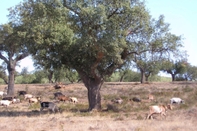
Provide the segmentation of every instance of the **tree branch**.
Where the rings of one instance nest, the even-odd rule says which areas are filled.
[[[4,57],[0,52],[0,59],[4,60],[4,63],[5,61],[8,65],[9,61],[5,58],[7,57]]]
[[[107,18],[107,19],[111,19],[109,18],[112,17],[115,13],[116,15],[116,13],[118,10],[118,8],[114,10]]]
[[[15,58],[15,60],[16,62],[21,60],[28,56],[30,54],[28,53],[24,53],[20,55]]]

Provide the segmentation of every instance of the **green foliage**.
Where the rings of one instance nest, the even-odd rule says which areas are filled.
[[[33,73],[26,72],[25,74],[21,73],[21,75],[16,76],[15,79],[15,83],[18,84],[25,84],[40,83],[47,83],[48,81],[47,82],[47,77],[45,71],[39,70],[38,70]]]
[[[35,78],[32,82],[33,83],[43,83],[43,78],[47,78],[47,75],[45,71],[41,70],[38,70],[34,72]],[[44,83],[46,83],[45,81]]]
[[[136,30],[142,28],[138,23],[146,22],[149,17],[148,13],[145,8],[144,3],[139,1],[131,2],[125,1],[120,4],[108,1],[103,1],[96,5],[88,2],[84,6],[84,1],[68,2],[61,3],[61,1],[48,1],[43,0],[39,1],[27,1],[10,10],[10,18],[14,19],[20,17],[21,22],[28,28],[31,33],[27,33],[27,37],[31,38],[30,43],[37,43],[29,46],[29,48],[34,57],[39,63],[49,67],[55,68],[64,64],[81,72],[82,71],[86,73],[86,75],[94,77],[95,76],[95,72],[101,76],[111,75],[117,67],[123,64],[124,60],[122,56],[123,51],[129,46],[125,38],[129,28],[135,29]],[[16,13],[20,16],[15,16]],[[110,64],[114,66],[109,66]]]
[[[4,82],[6,85],[8,82],[8,77],[5,71],[7,69],[3,66],[0,66],[0,77]]]
[[[75,70],[66,68],[64,68],[63,65],[61,69],[58,69],[54,70],[54,76],[55,82],[60,81],[69,81],[71,83],[77,82],[79,78],[78,74]]]
[[[179,75],[177,78],[177,80],[183,80],[184,78],[183,79],[181,75],[183,75],[187,70],[187,62],[184,61],[186,60],[172,61],[166,60],[168,61],[163,61],[162,64],[162,70],[172,75],[173,77],[173,81],[175,80],[175,76],[178,75]]]
[[[24,67],[21,72],[20,74],[22,75],[26,75],[30,72],[28,72],[28,68],[26,67]]]
[[[119,82],[122,76],[123,75],[125,75],[122,77],[124,77],[122,81],[123,82],[136,82],[140,81],[140,74],[137,72],[131,70],[127,70],[124,74],[123,73],[121,70],[119,71],[114,72],[111,76],[105,79],[106,82]]]
[[[135,64],[136,68],[139,69],[142,74],[141,79],[141,83],[145,82],[145,76],[148,81],[149,76],[158,74],[161,68],[161,64],[164,59],[168,59],[169,55],[167,54],[171,53],[173,54],[179,51],[179,47],[182,47],[181,40],[182,40],[180,36],[176,36],[170,33],[169,30],[169,24],[164,22],[164,17],[165,16],[161,15],[158,20],[156,20],[152,18],[148,19],[142,26],[145,27],[138,33],[132,33],[127,37],[129,37],[129,41],[133,46],[131,47],[138,51],[138,53],[131,59]]]
[[[26,74],[28,75],[18,76],[16,77],[15,82],[17,84],[28,84],[32,83],[35,79],[35,76],[31,74]]]
[[[187,70],[183,75],[183,77],[187,80],[192,80],[196,81],[197,79],[197,67],[195,66],[193,66],[189,64],[187,64],[186,69]]]

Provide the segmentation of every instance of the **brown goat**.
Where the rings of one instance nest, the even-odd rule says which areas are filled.
[[[67,98],[65,95],[61,95],[56,98],[60,101],[66,102],[64,101],[69,101],[70,100],[68,96]]]
[[[42,99],[39,97],[35,97],[37,98],[30,98],[29,100],[29,104],[33,103],[37,103]]]
[[[170,105],[165,106],[167,105],[158,105],[160,106],[154,105],[156,106],[150,106],[149,109],[149,113],[146,119],[150,118],[153,114],[160,114],[161,118],[163,114],[163,117],[164,115],[166,119],[166,115],[167,109],[168,109],[172,110],[172,106]]]
[[[151,94],[148,95],[148,100],[153,101],[154,100],[154,96]]]

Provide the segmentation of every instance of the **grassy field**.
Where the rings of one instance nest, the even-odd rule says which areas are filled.
[[[83,84],[68,84],[65,88],[57,90],[52,87],[55,85],[45,84],[38,84],[32,85],[28,84],[20,85],[19,84],[15,85],[15,91],[24,90],[37,96],[42,96],[42,101],[52,101],[57,103],[61,110],[59,113],[52,113],[46,110],[40,113],[40,104],[34,104],[30,105],[20,96],[23,102],[10,105],[7,110],[4,106],[0,106],[0,129],[3,131],[70,131],[139,131],[197,131],[197,83],[193,82],[155,82],[143,84],[137,83],[105,83],[101,89],[102,101],[102,107],[103,111],[99,112],[87,112],[86,109],[88,108],[87,91]],[[152,105],[166,104],[170,103],[170,97],[179,97],[185,100],[185,104],[181,104],[179,105],[173,104],[173,110],[168,110],[166,119],[162,118],[158,115],[154,115],[154,120],[145,120],[146,117],[149,111],[149,106]],[[74,96],[78,98],[79,102],[77,104],[58,102],[54,99],[53,93],[57,92],[60,91],[67,96]],[[146,102],[148,93],[155,95],[155,101],[150,102]],[[114,104],[111,100],[118,97],[123,99],[123,104]],[[144,102],[137,103],[130,100],[134,97],[138,97],[144,100]],[[0,90],[3,90],[6,85],[0,85]]]

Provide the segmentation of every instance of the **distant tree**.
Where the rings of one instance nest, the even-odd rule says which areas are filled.
[[[129,70],[130,69],[126,69],[124,70],[120,70],[119,74],[120,72],[120,80],[118,81],[123,82],[125,77]]]
[[[152,74],[153,75],[158,74],[158,73],[160,69],[160,65],[163,59],[166,58],[170,58],[169,53],[174,53],[179,51],[180,47],[182,47],[181,38],[181,37],[170,33],[169,24],[164,22],[164,17],[165,16],[161,15],[158,20],[156,20],[151,18],[146,22],[145,22],[140,26],[144,27],[140,30],[131,30],[132,33],[129,34],[127,38],[131,45],[138,53],[134,54],[133,58],[132,59],[135,63],[141,74],[141,83],[143,83],[146,81],[148,81],[148,77]]]
[[[24,76],[28,74],[29,74],[28,69],[29,68],[26,67],[22,68],[22,69],[20,74]]]
[[[39,69],[41,70],[36,69],[33,74],[34,74],[35,77],[34,78],[32,82],[33,83],[42,83],[43,78],[44,79],[47,79],[47,74],[45,70]]]
[[[6,73],[6,67],[2,66],[0,66],[0,78],[4,80],[3,81],[6,83],[4,84],[8,84],[8,77]]]
[[[68,80],[72,83],[77,82],[79,80],[79,76],[77,72],[75,71],[77,70],[70,69],[66,69],[65,71],[65,75]]]
[[[140,80],[140,73],[135,71],[129,70],[127,70],[127,72],[124,77],[124,82],[139,82]]]
[[[163,64],[162,69],[163,71],[171,75],[172,79],[172,81],[175,81],[176,75],[179,75],[177,74],[181,75],[185,73],[187,68],[187,62],[184,60],[180,60],[176,61],[163,61],[162,66]]]
[[[193,81],[191,80],[196,81],[197,81],[197,66],[194,66],[190,64],[189,63],[186,67],[186,71],[183,75],[183,77],[187,80]]]
[[[24,31],[24,29],[23,27],[11,22],[7,24],[0,25],[0,59],[1,59],[7,64],[8,78],[8,95],[12,96],[13,94],[14,96],[14,87],[15,81],[14,83],[15,75],[15,68],[18,62],[20,61],[29,55],[28,51],[25,45],[27,44],[26,42],[25,35],[24,33],[20,33]]]

